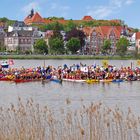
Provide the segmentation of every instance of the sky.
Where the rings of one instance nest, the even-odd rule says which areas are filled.
[[[75,20],[78,19],[82,19],[85,15],[89,15],[93,17],[95,19],[120,19],[124,21],[129,26],[135,28],[140,28],[140,0],[1,0],[0,9],[0,17],[6,17],[10,19],[18,20],[23,21],[25,17],[29,14],[31,9],[33,8],[34,10],[39,12],[42,17],[53,17],[51,16],[63,17],[66,19],[71,19]]]

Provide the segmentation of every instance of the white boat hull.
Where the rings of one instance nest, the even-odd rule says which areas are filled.
[[[73,82],[77,82],[81,83],[82,82],[86,82],[86,80],[82,80],[72,79],[61,79],[64,81]]]

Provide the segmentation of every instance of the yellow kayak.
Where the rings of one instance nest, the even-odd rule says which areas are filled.
[[[85,81],[87,82],[86,83],[90,84],[95,83],[100,81],[96,79],[89,79]]]

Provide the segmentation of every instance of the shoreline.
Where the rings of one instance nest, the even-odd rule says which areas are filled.
[[[103,59],[110,60],[136,60],[140,58],[140,57],[135,58],[137,57],[127,56],[122,57],[120,56],[101,56],[85,55],[0,55],[0,59],[2,60],[3,59],[34,59],[39,60],[40,58],[40,60],[55,59],[63,60],[64,59],[73,60],[77,59],[82,60],[105,60]]]

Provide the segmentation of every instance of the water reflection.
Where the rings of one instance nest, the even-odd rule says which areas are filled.
[[[24,99],[22,100],[26,100],[31,97],[35,100],[35,102],[39,103],[43,105],[48,105],[54,109],[61,108],[62,106],[62,108],[66,106],[66,100],[68,97],[71,101],[71,105],[70,106],[74,109],[78,108],[81,104],[81,99],[83,99],[83,103],[87,105],[91,103],[92,102],[96,102],[100,101],[107,105],[112,107],[116,105],[116,104],[122,108],[123,109],[127,109],[129,106],[133,108],[135,112],[140,113],[140,108],[139,110],[140,102],[140,84],[139,80],[134,82],[130,82],[112,83],[98,83],[92,84],[80,83],[64,82],[60,84],[54,82],[42,83],[43,82],[24,83],[16,84],[12,82],[0,82],[1,87],[0,92],[0,105],[8,105],[11,103],[16,103],[19,96],[20,97]],[[51,65],[56,66],[66,64],[70,65],[74,63],[80,63],[80,61],[85,64],[89,65],[93,64],[93,60],[59,60],[46,60],[46,65]],[[40,65],[44,65],[42,60],[15,60],[15,67],[21,67],[19,66],[30,67],[35,67]],[[109,62],[114,65],[119,66],[120,62],[121,61],[113,60]],[[127,66],[131,63],[130,62],[129,60],[127,61],[123,61],[124,63],[123,64]],[[101,60],[98,60],[94,62],[98,63],[96,64],[101,64]]]

